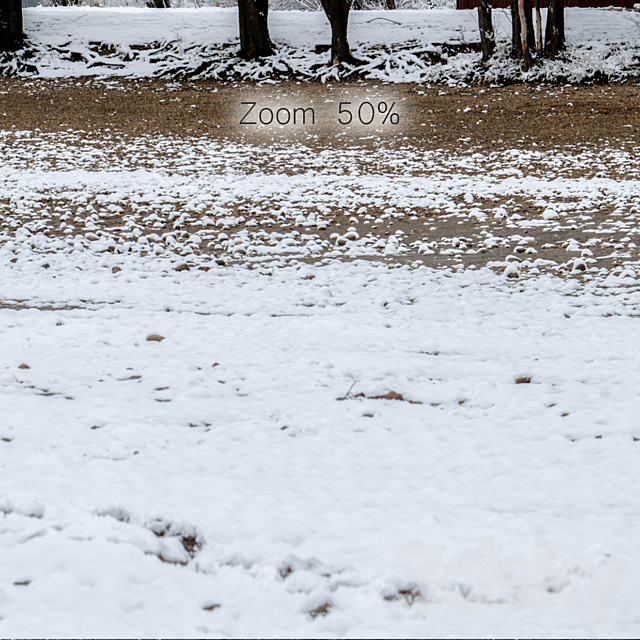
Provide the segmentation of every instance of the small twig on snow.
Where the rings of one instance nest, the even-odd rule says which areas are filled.
[[[376,20],[385,20],[393,23],[397,25],[401,25],[401,23],[384,17],[377,17],[367,21],[367,23],[370,23]]]

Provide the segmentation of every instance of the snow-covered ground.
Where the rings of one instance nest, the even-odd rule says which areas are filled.
[[[575,284],[543,277],[514,287],[487,271],[453,274],[361,264],[290,268],[266,275],[239,267],[177,273],[162,260],[140,261],[113,275],[114,257],[86,254],[48,255],[49,269],[25,260],[12,264],[5,249],[0,254],[0,298],[23,302],[0,310],[3,363],[1,405],[0,629],[3,636],[379,636],[637,637],[640,556],[638,545],[638,326],[639,293],[591,295]],[[384,399],[393,390],[404,399]]]
[[[179,38],[185,47],[196,45],[219,45],[238,40],[238,14],[235,8],[216,8],[156,10],[132,8],[92,8],[88,7],[50,8],[39,7],[25,10],[25,32],[34,43],[61,46],[70,41],[94,41],[125,45],[165,42]],[[420,41],[424,44],[479,41],[477,11],[443,8],[427,10],[383,11],[352,11],[349,18],[350,40],[353,44],[378,44],[399,45]],[[595,41],[620,44],[638,40],[640,33],[637,13],[595,9],[568,8],[566,12],[567,39],[571,42]],[[330,42],[331,34],[328,20],[323,12],[269,11],[269,30],[275,42],[297,48],[303,48]],[[510,19],[506,10],[495,10],[494,25],[500,39],[505,40],[510,37]]]
[[[315,150],[300,141],[272,143],[267,150],[261,145],[217,140],[209,137],[139,136],[78,132],[52,133],[9,131],[0,134],[0,153],[6,161],[0,169],[0,240],[12,256],[47,265],[49,253],[85,251],[118,256],[114,267],[134,256],[163,256],[171,265],[209,268],[217,260],[268,266],[362,258],[419,263],[433,254],[452,258],[486,264],[498,273],[535,277],[542,272],[576,274],[590,286],[618,287],[620,279],[634,288],[640,275],[640,173],[636,148],[576,148],[560,151],[506,149],[482,153],[462,144],[456,152],[448,150],[389,149],[385,144],[375,150],[357,144],[345,149],[327,137],[328,145]],[[505,252],[500,260],[484,255],[497,247]],[[613,269],[602,260],[618,263]]]
[[[271,11],[269,18],[270,32],[278,48],[275,55],[259,63],[245,63],[236,57],[238,42],[237,8],[215,8],[156,10],[132,8],[38,8],[24,9],[24,20],[29,46],[15,58],[0,58],[0,72],[48,77],[87,76],[151,77],[162,75],[196,78],[315,78],[325,80],[338,76],[339,71],[328,64],[328,54],[315,52],[316,45],[330,43],[330,26],[323,12]],[[638,75],[638,44],[640,37],[640,19],[637,12],[571,8],[566,10],[568,52],[564,60],[547,62],[522,76],[517,62],[508,58],[507,47],[510,37],[510,16],[507,10],[494,10],[494,24],[500,46],[495,62],[486,69],[478,66],[479,54],[474,52],[455,53],[442,45],[457,46],[478,42],[477,12],[441,8],[425,10],[385,11],[353,11],[350,18],[350,39],[355,53],[368,63],[359,71],[364,77],[392,82],[447,82],[492,81],[508,78],[575,81],[603,77],[617,79]]]
[[[312,235],[322,221],[304,210],[315,197],[320,211],[333,199],[359,217],[388,200],[391,219],[408,216],[421,197],[469,225],[474,198],[505,195],[533,200],[539,225],[593,224],[594,207],[616,208],[609,221],[629,235],[617,251],[635,256],[637,181],[616,176],[617,166],[630,168],[631,155],[539,154],[540,177],[520,175],[532,159],[514,151],[493,157],[380,152],[357,165],[362,153],[322,154],[291,144],[290,151],[197,141],[131,139],[94,146],[90,134],[23,134],[19,145],[5,132],[0,197],[4,210],[0,252],[0,461],[0,635],[84,637],[291,637],[490,636],[637,637],[640,630],[637,595],[640,588],[638,370],[640,360],[637,261],[611,272],[586,264],[584,275],[508,277],[505,268],[456,271],[341,260],[362,245],[357,239],[319,253],[291,229],[257,252],[257,236],[222,239],[226,216],[244,198],[282,221]],[[234,261],[224,267],[200,250],[209,232]],[[603,177],[569,177],[585,158]],[[185,239],[179,228],[205,217],[212,223]],[[502,211],[513,234],[526,222],[508,206]],[[177,230],[155,240],[153,226],[169,220]],[[567,254],[588,259],[588,247],[570,247]],[[548,206],[564,196],[575,210]],[[192,269],[175,271],[185,259]]]

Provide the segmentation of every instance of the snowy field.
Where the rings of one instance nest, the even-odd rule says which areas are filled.
[[[640,588],[638,370],[640,355],[636,244],[639,185],[634,174],[623,180],[635,156],[540,153],[538,175],[522,176],[533,160],[520,154],[426,156],[418,161],[414,152],[332,157],[293,145],[288,150],[214,143],[129,139],[124,146],[92,144],[89,134],[23,134],[19,146],[4,132],[0,173],[0,329],[2,348],[0,443],[0,632],[2,636],[125,637],[428,637],[432,636],[637,637],[640,631],[637,595]],[[589,246],[569,243],[563,278],[542,273],[533,256],[516,250],[509,260],[489,268],[439,271],[381,260],[403,254],[402,238],[374,248],[346,233],[325,246],[312,236],[323,227],[331,200],[365,220],[370,208],[388,207],[387,219],[400,221],[418,206],[432,206],[468,225],[480,215],[500,221],[512,236],[546,226],[592,225],[594,241],[622,227],[616,253],[624,266],[609,271],[594,263]],[[527,222],[514,203],[481,213],[473,200],[505,196],[531,199],[534,216]],[[229,213],[248,203],[245,233],[229,237]],[[268,238],[257,232],[266,215],[277,217],[285,230]],[[586,160],[601,176],[571,177]],[[614,212],[604,223],[594,213],[605,206]],[[454,250],[446,243],[425,250]],[[315,196],[317,213],[305,210]]]
[[[109,121],[114,130],[0,129],[0,637],[638,637],[640,633],[639,389],[640,343],[640,164],[634,138],[543,148],[478,147],[462,136],[455,148],[422,147],[372,135],[353,145],[280,137],[272,144],[200,135],[137,135]],[[37,9],[24,11],[29,45],[14,61],[0,59],[0,71],[26,76],[0,93],[0,107],[48,79],[97,76],[104,91],[139,91],[131,77],[331,78],[337,73],[313,47],[329,42],[329,25],[321,13],[272,12],[269,25],[279,52],[260,66],[237,61],[237,16],[233,10]],[[364,74],[382,81],[472,82],[479,54],[446,49],[478,40],[475,12],[442,10],[353,13],[350,25],[355,53],[370,60]],[[541,79],[636,75],[637,13],[572,9],[567,11],[569,55],[534,71]],[[498,57],[483,79],[500,69],[517,76],[517,64]],[[167,101],[180,99],[178,82],[156,83]],[[507,15],[496,10],[497,35],[504,45],[508,37]],[[562,99],[571,105],[573,88],[559,87]],[[439,256],[450,260],[448,268],[429,268]],[[616,107],[614,92],[598,99]]]
[[[453,274],[365,265],[289,268],[267,276],[240,268],[180,273],[149,261],[112,275],[110,261],[87,254],[49,257],[51,268],[12,266],[3,250],[1,296],[23,301],[21,308],[3,308],[2,438],[0,627],[3,636],[350,636],[500,636],[636,637],[638,633],[638,455],[638,318],[633,316],[640,296],[590,295],[573,284],[545,278],[512,288],[490,273]],[[404,399],[384,399],[392,390]]]
[[[38,7],[25,10],[25,31],[34,43],[61,46],[70,41],[103,41],[115,44],[130,45],[169,41],[171,36],[179,37],[185,47],[201,44],[218,46],[238,39],[238,17],[236,8],[216,8],[156,10],[132,8],[91,8],[87,7],[51,8]],[[354,45],[383,43],[390,45],[402,45],[418,40],[425,44],[479,41],[476,11],[442,8],[425,10],[385,11],[352,11],[349,18],[350,40]],[[621,12],[604,9],[568,8],[566,15],[567,39],[571,42],[583,41],[613,43],[625,43],[638,40],[640,33],[637,26],[640,19],[634,12]],[[330,24],[323,12],[269,11],[269,27],[272,38],[276,43],[302,49],[331,41]],[[510,38],[510,19],[506,10],[495,10],[495,27],[501,41]]]
[[[276,54],[258,64],[242,62],[236,55],[238,44],[237,9],[218,8],[155,10],[131,8],[25,8],[24,21],[28,42],[26,49],[16,58],[0,58],[0,73],[47,77],[87,76],[106,77],[158,77],[274,79],[313,78],[325,81],[338,76],[339,70],[329,65],[328,53],[316,53],[315,46],[330,43],[330,26],[323,12],[272,11],[269,15],[270,33],[277,46]],[[355,54],[368,63],[359,71],[365,78],[390,82],[441,82],[456,84],[467,82],[515,79],[577,82],[586,79],[602,78],[621,79],[638,76],[638,45],[640,38],[640,18],[637,12],[571,8],[566,11],[567,56],[560,61],[547,61],[527,74],[522,75],[518,63],[510,59],[507,48],[510,37],[510,16],[507,10],[494,10],[494,23],[500,51],[487,69],[478,66],[479,53],[467,49],[479,40],[476,11],[458,11],[448,8],[426,10],[384,11],[353,11],[350,17],[350,39]]]

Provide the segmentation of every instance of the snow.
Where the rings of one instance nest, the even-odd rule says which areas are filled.
[[[237,8],[215,8],[155,10],[132,8],[53,7],[25,9],[25,30],[35,43],[61,46],[70,40],[107,42],[122,45],[164,42],[179,37],[185,46],[197,44],[224,44],[238,39]],[[349,21],[350,39],[353,44],[378,43],[398,45],[419,41],[426,43],[477,42],[477,11],[441,8],[428,10],[380,11],[351,11]],[[609,43],[627,43],[638,39],[638,28],[634,13],[569,7],[566,11],[567,40],[579,42],[587,40]],[[269,30],[275,42],[298,48],[330,42],[330,29],[328,20],[323,12],[269,11]],[[507,10],[495,10],[495,28],[501,39],[508,39],[510,23]]]
[[[101,145],[88,133],[3,132],[0,204],[5,208],[0,243],[0,329],[2,340],[0,447],[0,629],[6,637],[423,637],[427,636],[638,637],[638,480],[638,260],[634,260],[639,192],[637,179],[622,180],[634,156],[613,149],[534,153],[539,176],[521,174],[534,156],[513,150],[491,154],[378,150],[373,153],[281,143],[269,148],[203,139],[128,138]],[[599,221],[593,232],[629,234],[617,250],[625,266],[610,271],[592,265],[588,247],[570,240],[563,278],[539,273],[545,262],[518,264],[519,279],[509,277],[512,257],[491,268],[439,270],[380,261],[402,251],[403,239],[379,247],[373,262],[354,259],[366,248],[358,238],[308,251],[297,228],[315,234],[320,225],[285,227],[306,214],[314,193],[362,216],[368,207],[395,207],[394,220],[427,198],[461,220],[482,215],[481,199],[515,195],[533,203],[521,216],[508,203],[495,208],[507,235],[486,240],[519,242],[526,224],[566,230],[598,206],[626,215]],[[248,201],[246,227],[262,208],[282,221],[283,230],[274,255],[245,231],[220,238],[230,208]],[[182,239],[181,224],[212,219],[225,267],[204,250],[207,242]],[[175,220],[175,232],[153,240],[154,226],[166,217]],[[601,177],[573,175],[579,163],[607,169]],[[430,251],[450,251],[451,243],[430,243]],[[119,207],[129,211],[116,226]],[[192,234],[207,241],[205,228]]]
[[[237,9],[224,8],[152,10],[139,8],[37,7],[24,10],[25,31],[28,37],[28,47],[16,58],[0,58],[0,72],[51,78],[74,76],[119,77],[144,77],[167,76],[201,78],[239,77],[253,79],[317,78],[324,81],[346,73],[329,65],[328,54],[314,53],[315,45],[330,43],[329,23],[323,12],[293,11],[270,11],[269,18],[271,36],[278,47],[275,55],[260,63],[246,63],[236,57],[238,41]],[[368,63],[360,70],[362,77],[390,82],[440,82],[456,84],[478,81],[491,82],[513,79],[577,82],[586,79],[635,77],[640,24],[636,13],[598,9],[568,8],[566,12],[567,57],[558,61],[547,61],[526,74],[522,73],[517,62],[509,59],[510,17],[508,10],[494,10],[494,23],[499,46],[495,61],[485,69],[478,66],[479,53],[464,51],[464,47],[478,42],[477,12],[447,8],[392,11],[353,11],[350,17],[350,40],[355,54]],[[451,46],[463,47],[462,53],[450,50]]]
[[[513,289],[487,270],[457,274],[360,264],[289,268],[268,276],[239,267],[177,273],[158,264],[113,273],[104,257],[49,255],[50,268],[11,265],[4,251],[0,297],[24,301],[25,309],[0,311],[3,340],[2,408],[3,494],[1,612],[3,636],[400,636],[512,635],[517,629],[532,636],[637,636],[637,473],[637,317],[638,292],[624,304],[617,295],[594,296],[561,281],[543,277]],[[383,599],[413,588],[421,594],[414,604]],[[178,536],[195,536],[200,546],[190,558]],[[306,613],[327,602],[330,615],[314,620]],[[406,400],[370,399],[394,390]],[[436,555],[435,565],[421,569],[421,558]],[[161,343],[145,340],[152,333],[166,337]]]

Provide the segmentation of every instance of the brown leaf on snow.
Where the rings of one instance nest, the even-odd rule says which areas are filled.
[[[164,336],[162,336],[158,334],[152,334],[148,336],[147,336],[146,340],[149,341],[153,341],[160,342],[164,340]]]
[[[331,607],[331,603],[325,603],[308,612],[310,616],[314,619],[318,617],[323,617],[329,614]]]
[[[377,396],[373,396],[372,399],[380,399],[395,400],[399,400],[404,401],[404,399],[403,395],[392,390],[387,393],[388,394]]]

